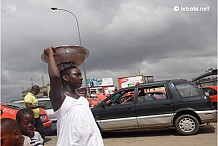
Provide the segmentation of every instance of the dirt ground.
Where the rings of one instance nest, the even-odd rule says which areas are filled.
[[[197,135],[187,136],[179,136],[174,128],[170,129],[152,130],[141,131],[133,132],[113,132],[104,133],[103,138],[105,146],[217,146],[217,123],[211,123],[211,125],[206,125],[201,126]],[[57,141],[57,136],[47,136],[45,146],[55,146]]]

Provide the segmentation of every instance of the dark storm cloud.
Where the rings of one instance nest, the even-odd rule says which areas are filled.
[[[85,62],[87,74],[88,78],[112,77],[117,85],[117,78],[123,76],[135,75],[139,73],[146,75],[154,75],[156,79],[185,78],[192,78],[196,75],[200,74],[211,67],[216,68],[216,61],[217,57],[216,46],[216,1],[194,0],[159,0],[153,1],[135,0],[97,0],[75,1],[66,0],[58,1],[44,0],[35,1],[23,0],[19,1],[11,0],[2,0],[2,48],[1,52],[2,62],[2,96],[20,96],[20,89],[31,87],[31,77],[35,84],[41,85],[43,75],[46,85],[48,82],[47,65],[40,60],[40,56],[43,52],[43,48],[50,46],[69,45],[79,45],[77,28],[75,19],[68,13],[61,11],[50,11],[51,7],[63,8],[72,11],[78,17],[83,46],[90,50],[90,55]],[[173,6],[189,6],[210,7],[209,12],[174,12]]]

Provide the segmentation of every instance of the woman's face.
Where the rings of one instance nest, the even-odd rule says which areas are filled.
[[[21,129],[21,132],[25,135],[29,136],[32,131],[34,131],[34,115],[32,114],[24,114],[22,117],[22,118],[19,124]]]
[[[81,71],[77,68],[71,68],[69,73],[70,74],[66,75],[66,79],[68,80],[66,80],[70,86],[72,86],[76,89],[81,87],[83,79],[82,76]]]

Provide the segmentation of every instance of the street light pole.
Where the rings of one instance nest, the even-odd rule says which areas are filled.
[[[70,11],[65,9],[55,8],[51,8],[51,10],[58,10],[65,11],[69,13],[74,16],[75,20],[76,20],[78,32],[80,45],[82,47],[81,37],[80,33],[79,24],[78,20],[74,13],[73,13]],[[86,94],[89,95],[89,92],[87,82],[86,70],[85,65],[85,61],[84,59],[83,66],[85,80],[86,90]]]

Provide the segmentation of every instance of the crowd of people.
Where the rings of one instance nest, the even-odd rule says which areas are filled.
[[[10,118],[5,118],[1,119],[1,124],[0,128],[1,132],[1,146],[43,146],[44,144],[44,140],[40,134],[36,131],[34,131],[34,114],[32,110],[28,109],[22,109],[18,111],[16,115],[16,121]]]
[[[80,88],[83,80],[81,72],[74,64],[70,62],[65,62],[57,65],[55,60],[53,48],[49,47],[44,50],[44,54],[48,56],[48,72],[50,80],[50,92],[49,97],[51,101],[54,112],[57,119],[57,132],[58,140],[56,146],[102,146],[104,145],[102,137],[98,127],[91,111],[89,107],[89,103],[85,97],[79,95],[76,91],[76,89]],[[35,96],[40,92],[39,86],[35,85],[31,87],[31,91],[24,97],[24,106],[25,108],[17,112],[16,121],[11,119],[6,118],[1,120],[1,146],[43,146],[45,137],[44,130],[42,123],[39,116],[39,108],[45,108],[45,105],[39,105],[37,100]],[[33,129],[36,128],[36,131]]]
[[[37,100],[35,96],[40,92],[40,89],[38,85],[33,85],[35,86],[32,86],[31,90],[24,98],[24,106],[25,108],[18,111],[16,115],[16,121],[12,119],[8,118],[5,118],[1,119],[1,145],[4,146],[43,146],[45,137],[44,128],[41,120],[39,116],[39,108],[45,108],[45,105],[39,105]],[[36,129],[34,132],[34,128]]]

